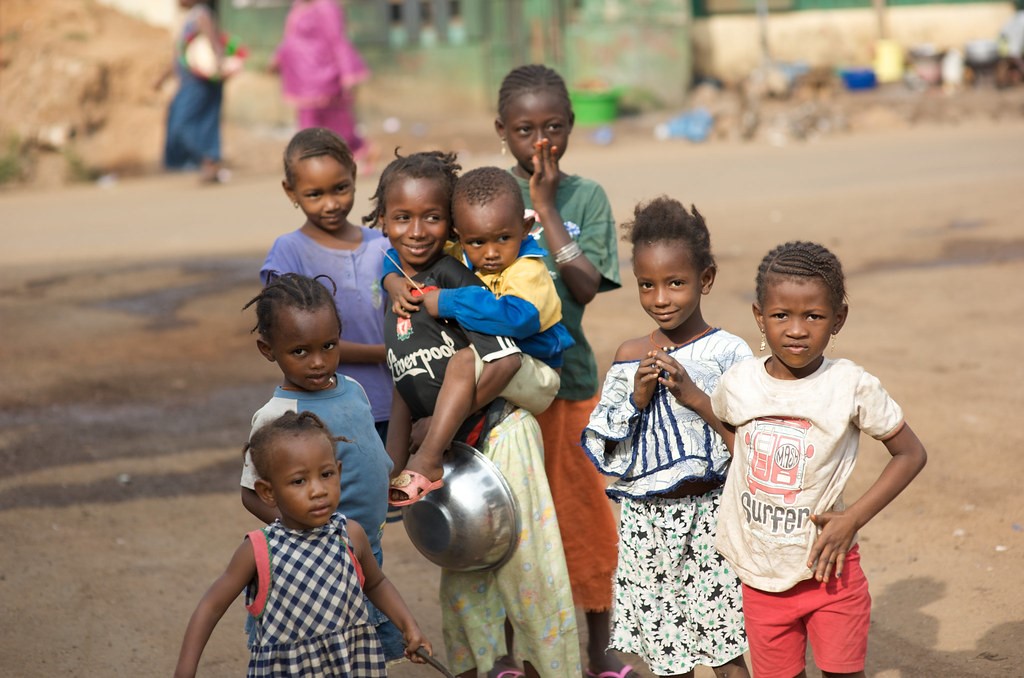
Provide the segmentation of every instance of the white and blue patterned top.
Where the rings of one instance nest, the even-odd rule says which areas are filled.
[[[664,386],[658,385],[650,402],[644,410],[638,410],[632,398],[634,379],[640,360],[615,362],[607,373],[599,401],[582,436],[582,447],[600,472],[617,478],[606,491],[613,500],[623,497],[642,498],[670,492],[686,481],[723,481],[728,467],[729,453],[721,437],[695,412],[681,405]],[[711,394],[723,373],[736,362],[752,357],[750,349],[741,338],[722,330],[717,329],[668,353],[681,364],[698,388]]]
[[[353,558],[349,554],[346,518],[336,512],[325,526],[306,531],[288,529],[278,521],[264,528],[270,559],[270,586],[266,604],[256,620],[257,627],[252,645],[248,674],[249,678],[278,678],[286,676],[349,676],[363,678],[387,678],[384,655],[369,615]],[[247,605],[252,603],[258,589],[250,585],[246,595]]]

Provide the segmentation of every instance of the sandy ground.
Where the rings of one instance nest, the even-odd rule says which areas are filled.
[[[241,173],[231,185],[200,189],[189,176],[148,178],[100,187],[0,193],[0,362],[5,387],[0,397],[0,673],[9,676],[162,676],[173,669],[184,626],[201,593],[222,570],[243,533],[256,525],[237,499],[239,452],[252,410],[263,402],[279,375],[257,355],[243,304],[255,293],[257,267],[274,236],[299,224],[274,175]],[[578,141],[568,154],[565,168],[595,178],[607,188],[618,220],[627,219],[635,201],[664,193],[698,205],[709,221],[721,270],[704,317],[758,344],[749,310],[755,266],[769,248],[786,239],[817,239],[835,250],[847,267],[852,316],[839,337],[837,353],[867,365],[897,398],[931,454],[929,465],[909,490],[864,530],[860,542],[875,602],[867,673],[878,676],[1024,676],[1024,597],[1019,582],[1024,566],[1021,434],[1015,423],[1024,404],[1019,350],[1024,331],[1024,233],[1021,229],[1024,119],[829,138],[819,143],[787,146],[657,144],[645,136],[601,148]],[[414,552],[400,527],[385,534],[386,569],[438,647],[437,570]],[[627,251],[622,251],[624,289],[598,297],[585,321],[604,368],[621,340],[649,331],[650,323],[634,299]],[[203,676],[239,676],[245,667],[241,604],[235,604],[218,627],[203,658]],[[882,445],[866,440],[849,496],[858,496],[888,458]],[[433,674],[428,668],[405,665],[391,671],[398,678]],[[356,214],[365,214],[372,183],[359,183]],[[477,156],[473,163],[500,162],[498,157]]]

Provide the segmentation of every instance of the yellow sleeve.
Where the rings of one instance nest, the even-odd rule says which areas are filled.
[[[509,295],[518,297],[533,304],[538,310],[541,331],[546,330],[561,320],[561,303],[549,272],[542,259],[531,257],[520,257],[499,276],[497,287],[488,285],[499,297]]]

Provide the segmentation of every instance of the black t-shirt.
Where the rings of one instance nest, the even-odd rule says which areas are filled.
[[[389,303],[386,307],[384,323],[384,340],[387,351],[386,359],[398,392],[409,407],[413,420],[432,415],[448,362],[455,352],[472,344],[484,362],[521,352],[514,340],[508,337],[487,335],[465,330],[454,320],[433,318],[425,311],[414,312],[408,320],[394,315]],[[456,288],[483,283],[461,263],[449,256],[443,256],[428,269],[414,276],[415,281],[427,287]]]

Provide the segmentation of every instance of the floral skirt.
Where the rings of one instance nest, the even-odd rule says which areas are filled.
[[[720,666],[747,651],[740,582],[714,545],[721,488],[700,496],[675,499],[622,499],[619,558],[614,588],[612,648],[641,656],[656,675],[686,674],[697,665]]]

